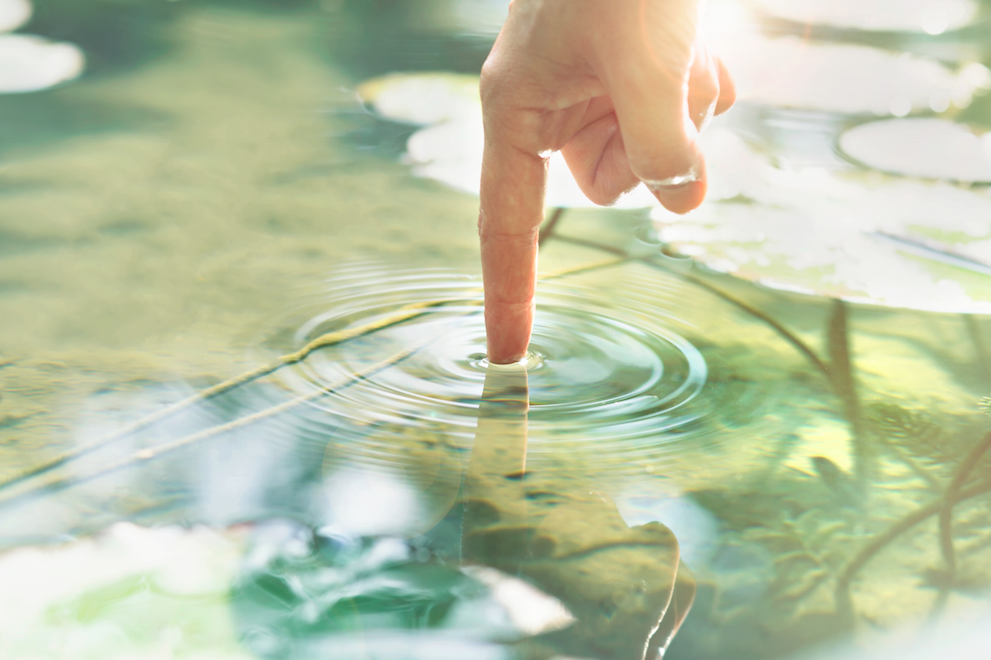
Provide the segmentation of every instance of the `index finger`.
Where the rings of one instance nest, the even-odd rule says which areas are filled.
[[[526,152],[513,145],[503,117],[485,117],[485,142],[480,193],[479,231],[485,302],[485,318],[489,361],[498,364],[517,361],[525,355],[533,323],[539,228],[542,220],[547,171],[546,158]]]

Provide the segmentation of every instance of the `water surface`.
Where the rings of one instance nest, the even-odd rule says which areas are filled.
[[[796,658],[838,644],[870,645],[885,631],[987,621],[990,462],[981,447],[991,423],[979,401],[991,393],[991,320],[864,306],[759,287],[671,256],[646,210],[567,210],[542,242],[538,319],[525,382],[486,383],[475,225],[478,199],[415,175],[400,159],[413,126],[387,122],[359,103],[353,90],[367,78],[400,70],[476,72],[492,41],[491,8],[481,3],[119,3],[48,1],[23,30],[78,44],[88,58],[84,77],[43,93],[0,96],[0,525],[0,577],[17,596],[0,608],[0,657],[418,658],[630,657],[673,641],[665,658]],[[782,167],[874,177],[835,150],[842,130],[873,118],[757,101],[739,106],[729,126]],[[939,36],[811,27],[815,39],[989,63],[984,5],[971,26]],[[986,96],[958,109],[923,110],[978,129],[991,127]],[[807,33],[788,21],[770,23],[772,35]],[[719,202],[763,209],[761,200],[740,198]]]

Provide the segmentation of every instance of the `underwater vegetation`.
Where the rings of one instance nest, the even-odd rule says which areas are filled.
[[[572,362],[548,351],[531,375],[527,465],[480,475],[499,462],[474,444],[481,378],[471,219],[475,201],[410,174],[401,152],[443,165],[417,124],[391,125],[348,97],[365,76],[425,68],[476,71],[489,42],[459,37],[448,51],[404,48],[439,40],[430,32],[390,45],[403,30],[401,2],[344,2],[360,13],[353,23],[328,17],[339,2],[321,1],[320,15],[277,16],[277,3],[248,21],[230,0],[195,4],[118,0],[38,0],[26,31],[78,45],[87,55],[87,75],[44,98],[7,95],[0,297],[6,321],[0,354],[0,545],[39,545],[0,554],[6,607],[0,606],[0,645],[31,635],[19,651],[43,656],[53,639],[74,659],[164,655],[220,658],[357,657],[628,657],[647,644],[674,659],[779,658],[819,642],[961,617],[985,608],[991,589],[991,476],[988,318],[880,311],[741,284],[674,255],[690,222],[654,227],[642,211],[557,209],[541,230],[543,349],[554,331],[587,336]],[[965,181],[987,181],[986,153],[948,172],[936,148],[957,134],[962,150],[979,145],[984,83],[975,78],[971,109],[944,107],[971,58],[861,57],[863,50],[813,47],[811,63],[839,54],[830,70],[842,72],[850,58],[884,71],[934,71],[935,83],[909,95],[913,112],[939,117],[855,118],[829,129],[844,157],[887,172]],[[761,229],[758,211],[815,204],[824,191],[784,165],[796,154],[729,138],[708,152],[755,151],[717,196],[729,229]],[[959,228],[987,216],[985,187],[890,178],[844,186],[825,176],[840,203],[821,218],[830,230],[841,212],[872,220],[890,207],[933,218],[952,205]],[[916,259],[912,250],[972,240],[972,267],[988,233],[903,232],[879,225],[864,243]],[[807,108],[844,99],[831,84],[824,98],[785,98],[804,112],[740,109],[757,126],[840,121]],[[919,17],[901,1],[860,13],[899,30]],[[333,277],[304,301],[292,288],[334,262],[357,286]],[[528,621],[500,598],[525,589],[546,610]],[[913,151],[893,165],[874,157],[911,130]],[[21,162],[12,150],[42,136],[52,152]],[[451,270],[396,266],[415,248]],[[472,336],[428,343],[433,329],[449,322]],[[794,4],[758,0],[763,12],[794,21]],[[351,77],[326,73],[326,49],[345,57]],[[354,254],[375,255],[391,267],[345,265]],[[357,23],[380,24],[388,14],[395,21],[369,39]],[[472,163],[455,162],[445,173],[471,179]],[[352,309],[336,314],[344,289],[355,295]],[[308,29],[322,20],[341,26],[331,35]],[[744,257],[758,251],[754,232],[743,239]],[[797,53],[798,42],[774,42],[774,52]],[[932,283],[956,276],[939,262]],[[987,275],[971,271],[975,299]],[[803,3],[831,16],[836,3]],[[987,14],[957,15],[947,29]],[[58,141],[82,131],[69,151]]]
[[[261,563],[244,567],[232,596],[235,617],[252,651],[266,657],[291,657],[286,640],[295,639],[293,654],[325,648],[363,630],[377,630],[375,644],[386,644],[386,630],[460,630],[507,575],[521,577],[561,603],[571,620],[532,633],[485,622],[489,643],[523,645],[535,658],[582,651],[604,658],[630,656],[625,645],[663,624],[655,646],[671,643],[669,657],[722,657],[732,647],[740,657],[779,657],[814,642],[913,620],[933,620],[985,597],[991,588],[991,466],[988,397],[965,413],[941,400],[919,401],[880,392],[860,363],[851,317],[857,310],[840,301],[821,306],[821,345],[731,289],[729,281],[652,254],[586,239],[584,246],[601,254],[548,277],[601,273],[629,261],[670,274],[740,310],[794,353],[797,393],[819,399],[820,416],[773,413],[789,431],[751,451],[732,442],[753,429],[766,427],[758,393],[765,385],[752,371],[754,356],[747,344],[712,335],[691,338],[707,361],[705,392],[734,404],[714,416],[692,422],[692,433],[717,440],[680,465],[733,464],[735,479],[692,478],[658,463],[650,477],[679,481],[685,497],[713,518],[717,531],[706,551],[691,558],[692,574],[679,558],[674,534],[691,536],[692,525],[667,531],[666,521],[629,528],[608,496],[561,475],[585,469],[578,464],[556,473],[546,448],[538,446],[533,463],[484,455],[477,436],[471,455],[455,425],[416,414],[369,423],[354,419],[312,435],[326,444],[326,433],[361,433],[381,444],[328,450],[323,460],[324,474],[346,469],[358,452],[368,460],[386,460],[433,503],[405,540],[384,541],[390,534],[338,535],[327,529],[311,537],[312,552],[282,560],[277,552]],[[395,349],[383,333],[420,322],[439,309],[469,316],[477,313],[477,301],[442,297],[395,306],[369,320],[355,312],[346,326],[313,326],[321,333],[269,363],[203,389],[97,441],[9,475],[0,486],[2,511],[167,459],[179,453],[309,410],[324,398],[370,382],[425,350],[423,341]],[[244,394],[273,376],[354,342],[389,357],[366,360],[348,378],[324,380],[274,404]],[[140,437],[172,419],[208,405],[227,412],[205,427],[126,451],[110,463],[71,468],[109,445]],[[574,242],[565,211],[554,212],[542,232],[542,249]],[[830,446],[806,447],[820,425],[831,418],[849,447],[844,460]],[[500,397],[490,447],[512,435],[511,394]],[[657,589],[623,596],[618,583],[654,583]],[[662,606],[671,592],[684,599],[669,622]],[[497,576],[460,570],[462,561],[495,568]],[[31,421],[7,414],[5,431]],[[389,557],[365,558],[390,546]]]

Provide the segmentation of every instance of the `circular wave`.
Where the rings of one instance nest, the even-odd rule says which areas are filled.
[[[718,442],[717,435],[739,422],[741,414],[751,419],[761,403],[751,394],[740,396],[740,379],[711,381],[713,365],[720,371],[718,356],[706,355],[693,343],[699,329],[676,313],[698,314],[702,309],[672,287],[673,276],[652,271],[622,275],[622,288],[602,287],[595,278],[568,278],[541,282],[528,366],[530,407],[528,452],[531,456],[581,446],[603,458],[624,461],[659,458],[690,441],[697,447]],[[309,354],[307,359],[278,372],[294,394],[326,392],[310,402],[314,414],[330,413],[333,423],[326,426],[326,439],[343,454],[392,465],[412,459],[397,447],[420,446],[425,453],[436,451],[436,438],[459,450],[471,446],[485,375],[485,340],[480,279],[444,270],[397,270],[366,263],[334,275],[325,283],[330,295],[321,301],[323,311],[300,326],[285,349],[297,350],[326,333],[352,330],[374,323],[381,328]],[[388,323],[399,312],[403,321]]]

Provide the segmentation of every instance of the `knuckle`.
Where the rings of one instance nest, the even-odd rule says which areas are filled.
[[[487,107],[497,103],[499,99],[503,96],[506,88],[506,77],[505,70],[498,58],[492,54],[485,62],[482,67],[479,84],[480,97],[483,107]]]

